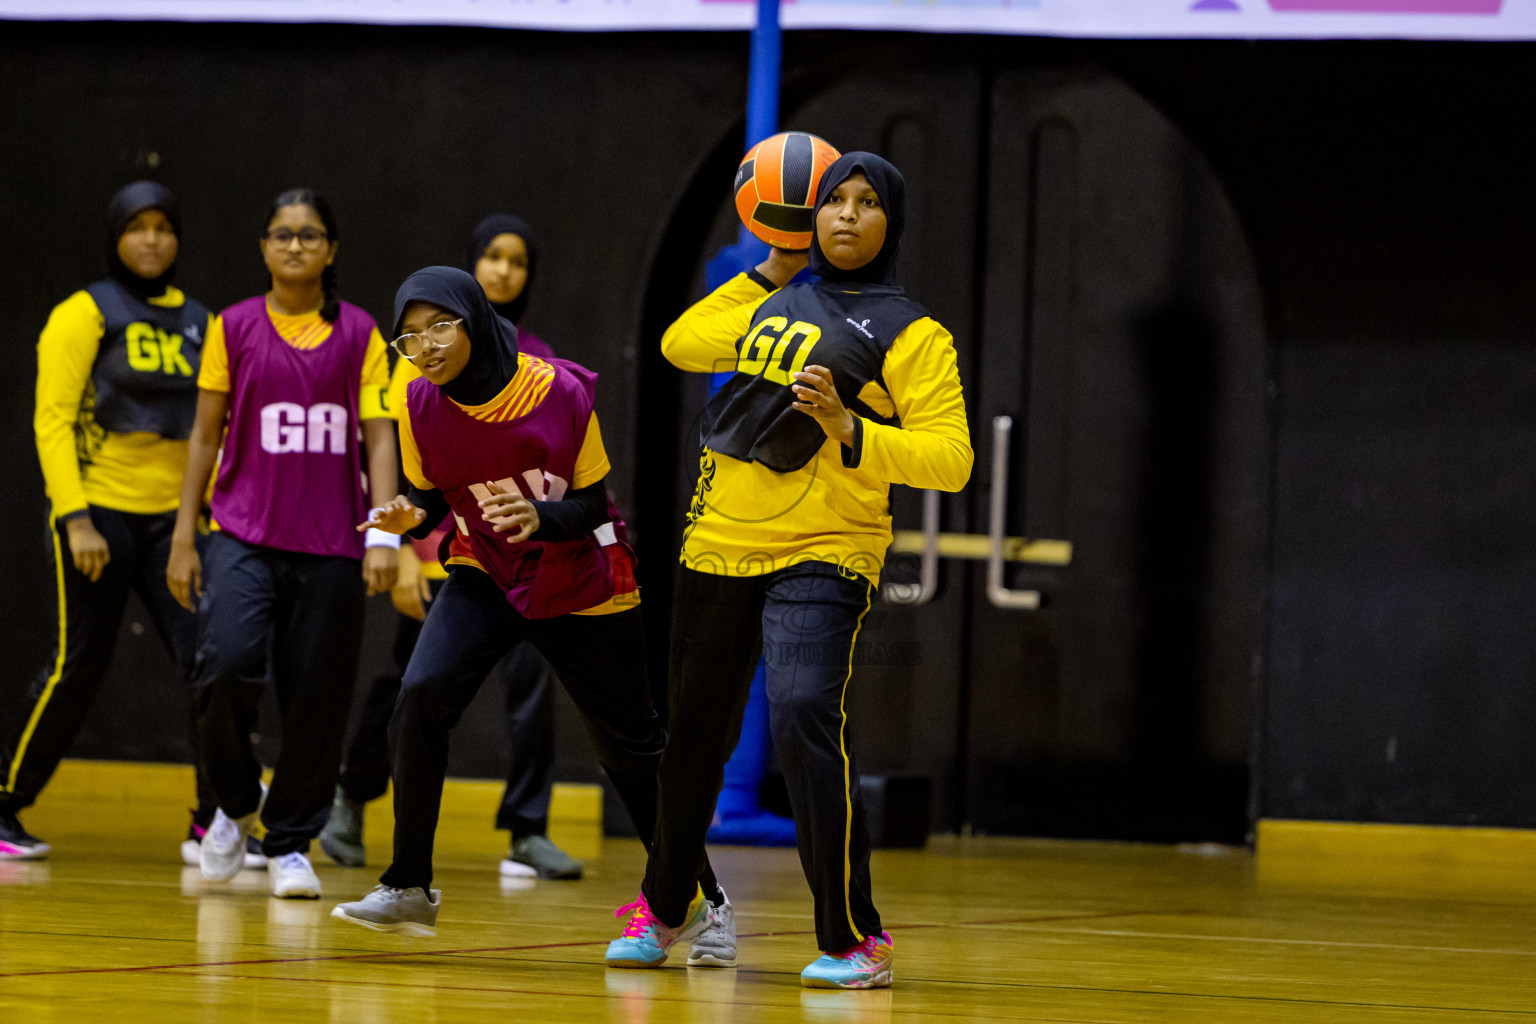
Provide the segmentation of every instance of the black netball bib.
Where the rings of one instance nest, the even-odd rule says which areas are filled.
[[[113,280],[94,283],[86,289],[96,303],[106,323],[91,377],[95,391],[94,418],[103,429],[119,433],[146,431],[171,439],[186,439],[190,434],[197,402],[197,375],[209,314],[206,308],[188,296],[180,307],[160,307],[141,300]]]
[[[757,461],[777,472],[793,472],[810,462],[828,438],[816,419],[793,408],[795,374],[811,364],[830,368],[840,399],[854,414],[882,423],[896,423],[873,410],[856,396],[872,381],[885,388],[881,373],[885,356],[897,336],[914,320],[927,316],[926,310],[893,285],[860,285],[848,290],[816,282],[787,287],[770,296],[756,311],[750,329],[738,342],[736,371],[712,398],[703,413],[701,440],[706,448],[742,461]]]

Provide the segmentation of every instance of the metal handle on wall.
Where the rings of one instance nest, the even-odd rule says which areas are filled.
[[[886,601],[895,604],[913,606],[924,604],[931,600],[937,592],[938,582],[940,492],[933,490],[924,491],[923,508],[923,529],[924,545],[921,557],[920,581],[916,583],[889,583],[884,586],[882,595]]]
[[[996,416],[993,421],[993,458],[989,523],[989,538],[990,546],[987,571],[987,596],[994,606],[1006,609],[1033,610],[1040,606],[1040,592],[1032,590],[1014,590],[1004,586],[1004,540],[1006,529],[1006,509],[1008,490],[1009,449],[1011,436],[1012,420],[1010,416]]]

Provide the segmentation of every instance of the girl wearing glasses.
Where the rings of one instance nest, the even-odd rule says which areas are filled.
[[[324,199],[309,190],[293,190],[276,198],[259,244],[272,281],[268,291],[224,310],[209,333],[198,380],[199,397],[167,573],[170,589],[187,608],[200,595],[200,625],[195,674],[204,765],[220,808],[201,845],[201,869],[207,879],[226,880],[238,872],[248,830],[260,813],[272,892],[279,897],[319,898],[321,886],[304,852],[326,822],[360,648],[365,592],[389,591],[395,579],[398,538],[380,533],[363,537],[351,528],[369,506],[360,481],[365,469],[376,505],[396,490],[395,435],[381,398],[388,381],[386,347],[371,317],[337,297],[334,263],[339,241],[336,221]],[[269,793],[264,793],[252,745],[260,683],[268,673],[268,646],[284,734]],[[223,439],[212,499],[213,534],[208,538],[205,567],[195,547],[197,513]],[[366,464],[358,444],[359,424],[366,443]]]
[[[375,509],[360,527],[422,535],[451,514],[450,574],[425,619],[390,726],[395,809],[394,857],[379,886],[361,900],[337,906],[332,915],[369,928],[415,935],[434,935],[441,894],[432,888],[432,852],[446,765],[448,734],[496,662],[525,640],[550,663],[581,714],[597,754],[643,840],[649,842],[656,815],[656,771],[664,736],[646,685],[642,623],[629,548],[614,538],[604,484],[609,465],[594,410],[596,375],[578,365],[519,353],[516,329],[494,311],[476,279],[458,269],[432,266],[409,277],[396,295],[396,346],[424,375],[410,385],[399,423],[402,459],[412,490]],[[719,892],[702,852],[695,867],[694,903]]]
[[[500,865],[501,876],[579,880],[583,866],[553,844],[547,834],[554,756],[553,681],[550,669],[532,646],[522,643],[509,652],[492,669],[490,682],[504,691],[508,764],[504,794],[494,824],[511,833],[510,852]],[[400,549],[400,574],[392,595],[398,615],[393,652],[395,671],[377,678],[368,691],[342,768],[330,817],[320,838],[321,847],[338,863],[360,867],[364,862],[363,828],[365,804],[385,794],[389,778],[387,731],[404,674],[430,603],[448,576],[437,555],[446,530],[441,529]],[[548,361],[555,356],[549,346],[520,325],[538,265],[538,244],[526,222],[509,214],[491,214],[476,224],[467,247],[465,266],[473,275],[496,313],[516,326],[519,353]],[[404,404],[407,385],[421,375],[411,358],[398,359],[391,378],[388,406],[396,417]]]
[[[161,184],[140,180],[114,194],[107,209],[106,278],[72,295],[54,309],[39,339],[35,434],[50,506],[50,531],[60,602],[56,656],[31,685],[11,733],[0,738],[0,860],[43,858],[50,846],[23,830],[15,815],[35,801],[77,733],[106,672],[130,590],[138,593],[184,678],[190,678],[196,622],[168,593],[163,575],[196,401],[195,377],[210,316],[206,308],[171,285],[179,248],[180,217],[176,197]],[[214,817],[214,800],[199,772],[198,804],[183,852],[195,858],[199,837]]]
[[[891,984],[892,946],[872,899],[868,838],[854,758],[847,742],[846,696],[857,641],[891,539],[890,484],[951,491],[962,488],[970,475],[972,455],[953,338],[891,280],[904,222],[904,182],[896,168],[875,154],[854,151],[831,164],[819,181],[810,256],[777,250],[753,271],[732,279],[682,315],[662,337],[663,354],[680,369],[708,372],[725,362],[736,370],[704,410],[700,477],[687,518],[672,617],[669,742],[661,767],[662,810],[635,920],[606,954],[610,966],[656,966],[690,921],[690,866],[702,853],[726,762],[735,744],[760,650],[766,650],[772,740],[788,785],[802,867],[813,893],[819,957],[801,972],[807,987],[868,988]],[[807,261],[817,280],[788,285]]]

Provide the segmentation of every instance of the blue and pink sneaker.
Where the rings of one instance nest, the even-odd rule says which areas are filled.
[[[712,921],[712,907],[697,888],[695,895],[688,907],[684,922],[678,927],[667,927],[653,915],[644,896],[616,911],[615,916],[620,918],[633,913],[621,937],[608,944],[605,960],[607,966],[621,968],[652,968],[661,966],[667,961],[669,949],[678,942],[688,942],[705,931]]]
[[[876,936],[872,934],[862,943],[840,953],[824,954],[805,968],[801,973],[802,985],[811,988],[864,989],[891,986],[893,978],[893,943],[887,931]]]
[[[14,813],[7,811],[0,811],[0,860],[33,860],[45,858],[50,849],[49,845],[26,831],[21,825]]]

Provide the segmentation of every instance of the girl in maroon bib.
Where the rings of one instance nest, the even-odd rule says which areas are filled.
[[[649,698],[641,618],[630,553],[611,523],[604,481],[609,467],[594,411],[596,375],[574,363],[519,354],[514,325],[495,314],[475,278],[455,268],[431,267],[411,276],[396,295],[395,345],[424,375],[410,385],[399,423],[402,460],[412,490],[375,509],[360,527],[424,536],[451,514],[450,577],[432,603],[408,667],[390,728],[395,812],[394,859],[372,894],[334,909],[333,916],[376,929],[431,935],[441,895],[431,888],[433,842],[446,766],[448,734],[496,662],[518,643],[530,642],[552,667],[583,717],[601,763],[647,846],[658,814],[656,777],[665,735]],[[706,860],[701,862],[700,892],[723,901]]]
[[[490,496],[489,482],[501,492],[540,502],[562,501],[577,476],[577,458],[587,440],[594,405],[596,374],[572,362],[525,358],[526,389],[547,391],[536,407],[518,416],[516,407],[506,411],[509,418],[481,418],[456,403],[426,377],[413,381],[408,390],[405,418],[420,458],[421,477],[441,491],[453,514],[459,549],[493,578],[506,595],[507,602],[527,619],[544,619],[594,608],[614,598],[620,585],[631,591],[630,581],[618,580],[596,534],[589,531],[566,540],[529,540],[513,545],[483,514],[480,502]],[[488,480],[487,467],[494,467],[501,479]]]

